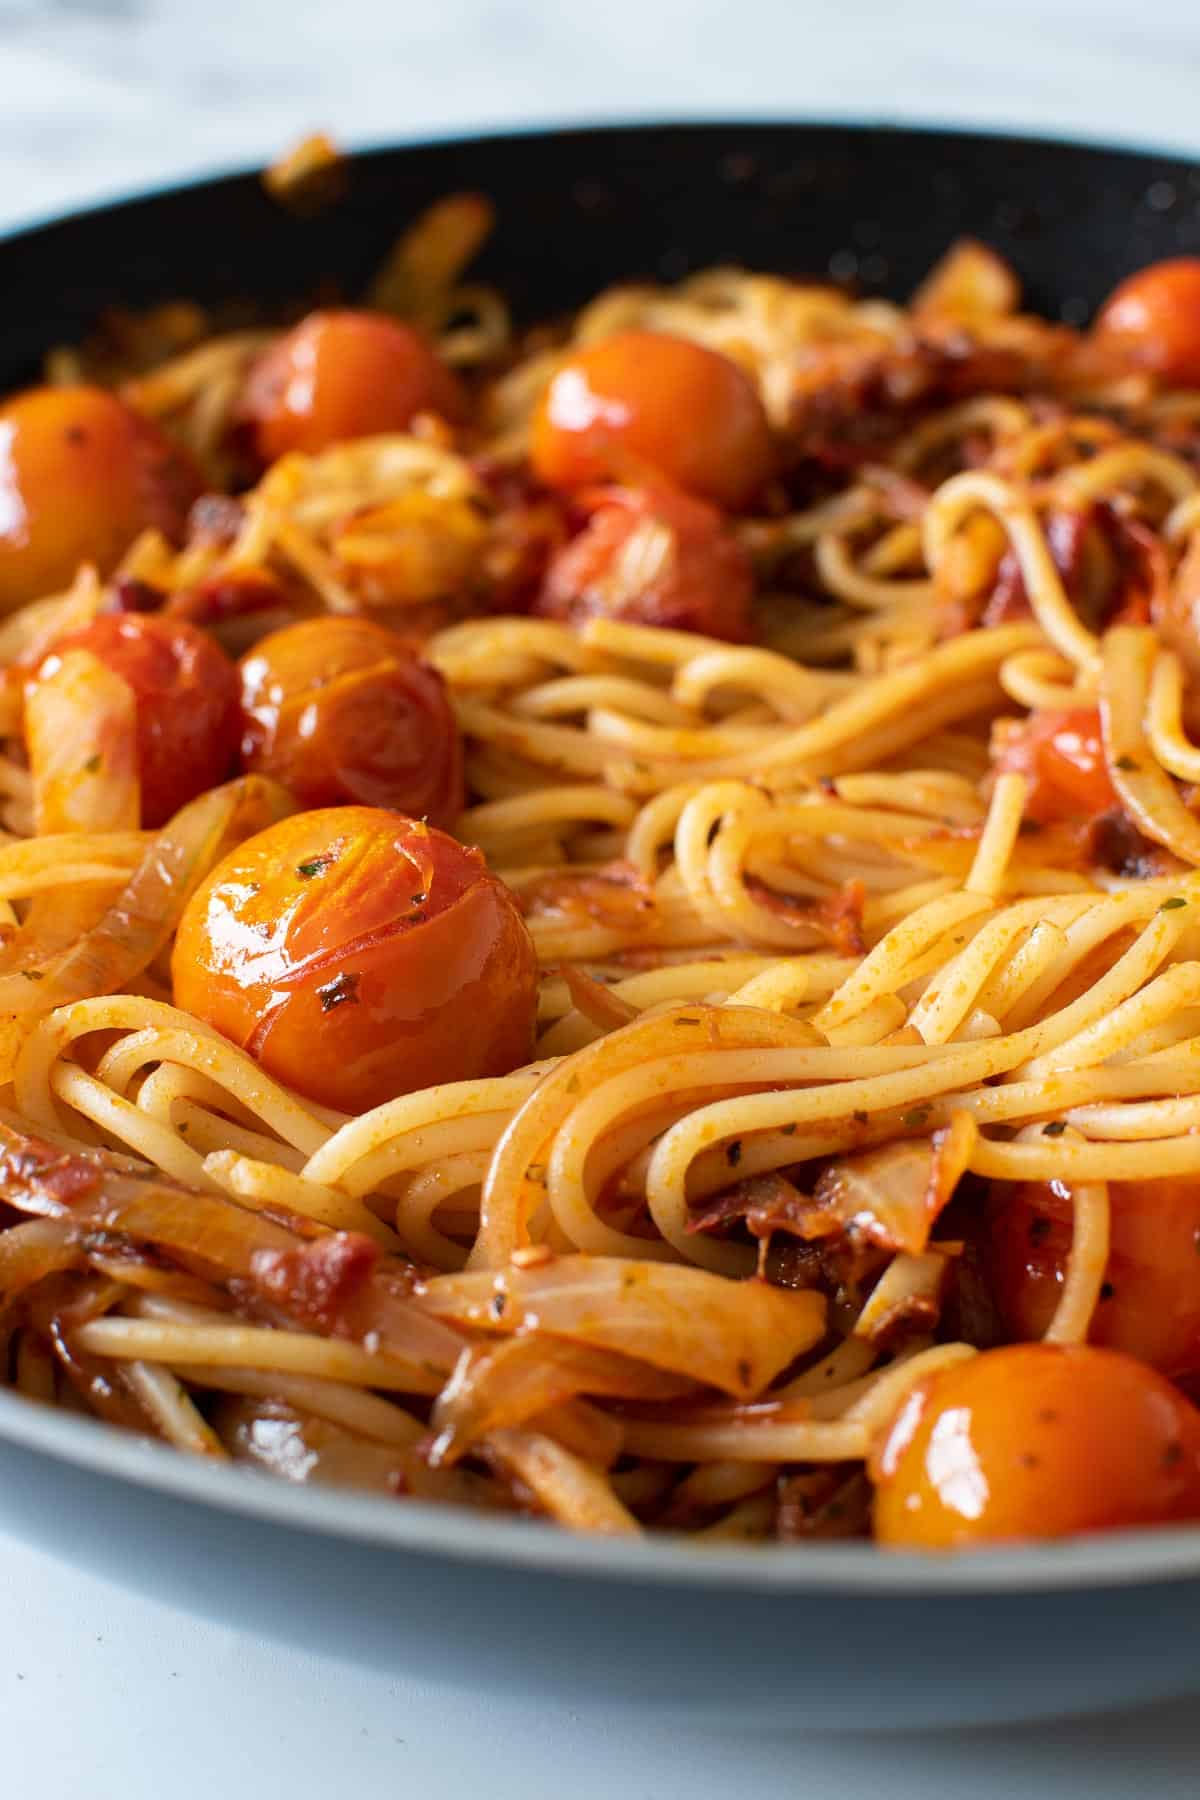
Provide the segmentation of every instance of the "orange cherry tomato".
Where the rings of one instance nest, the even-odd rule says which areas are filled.
[[[1095,331],[1100,342],[1126,354],[1132,360],[1161,375],[1168,382],[1188,386],[1200,385],[1200,257],[1182,257],[1153,264],[1124,280],[1107,300],[1096,322]]]
[[[401,638],[370,620],[350,617],[322,617],[285,627],[263,640],[242,659],[243,763],[248,770],[270,775],[287,787],[306,808],[352,803],[385,807],[442,825],[450,825],[465,805],[462,741],[441,675]]]
[[[0,610],[8,610],[66,587],[82,562],[91,562],[106,576],[141,530],[154,526],[174,541],[182,537],[188,510],[203,485],[191,459],[152,423],[110,392],[89,385],[29,389],[0,406]]]
[[[1134,1356],[1176,1379],[1200,1375],[1200,1181],[1181,1178],[1110,1184],[1110,1250],[1105,1281],[1090,1333],[1090,1341]],[[989,1208],[989,1263],[997,1302],[1007,1331],[1021,1339],[1038,1339],[1044,1334],[1060,1295],[1072,1239],[1072,1206],[1068,1191],[1053,1183],[1027,1183],[996,1192]]]
[[[533,424],[531,459],[534,472],[549,487],[571,489],[616,479],[635,482],[654,474],[729,511],[749,504],[771,475],[772,449],[766,412],[751,380],[731,359],[689,340],[651,331],[630,330],[600,341],[570,356],[554,374],[540,403]]]
[[[334,444],[361,437],[404,430],[419,412],[435,412],[452,421],[464,416],[465,398],[457,380],[421,332],[384,316],[363,311],[316,311],[272,345],[251,368],[239,412],[250,431],[253,448],[265,464],[293,450],[314,454]]]
[[[1164,1377],[1128,1356],[1104,1349],[1036,1344],[989,1351],[922,1381],[905,1400],[871,1457],[870,1474],[876,1485],[874,1523],[877,1540],[891,1547],[933,1550],[1200,1518],[1200,1414]]]
[[[172,964],[175,1000],[254,1056],[271,1076],[318,1102],[355,1114],[417,1088],[508,1072],[532,1055],[538,971],[532,941],[511,893],[487,868],[482,855],[437,830],[394,813],[357,806],[296,814],[247,841],[221,863],[189,903],[178,930]]]
[[[676,489],[603,490],[585,528],[553,557],[533,609],[538,615],[580,623],[597,616],[699,633],[740,643],[749,637],[754,573],[748,556],[714,508]]]
[[[143,825],[154,828],[164,823],[182,805],[229,775],[237,754],[240,724],[239,687],[235,666],[207,633],[185,622],[149,614],[123,613],[100,616],[87,628],[60,639],[39,666],[35,680],[56,670],[64,653],[75,648],[90,651],[127,682],[135,694],[137,713],[137,749]]]
[[[1077,823],[1120,807],[1120,801],[1107,770],[1099,714],[1095,708],[1036,712],[1006,737],[994,759],[997,770],[1023,773],[1030,783],[1025,815],[1041,823]]]

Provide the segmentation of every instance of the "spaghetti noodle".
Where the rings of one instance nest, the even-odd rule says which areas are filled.
[[[0,1336],[10,1385],[205,1455],[447,1503],[531,1511],[580,1529],[802,1540],[870,1532],[926,1546],[1200,1516],[1200,1141],[1200,709],[1200,315],[1183,280],[1173,334],[1132,325],[1127,294],[1084,336],[1019,313],[1015,276],[979,245],[958,245],[906,308],[737,269],[601,294],[563,328],[520,334],[498,295],[461,280],[489,221],[482,201],[447,200],[405,238],[376,285],[374,311],[306,320],[307,399],[287,383],[296,336],[260,328],[211,337],[195,308],[110,323],[93,344],[52,358],[53,387],[11,403],[26,433],[99,391],[191,470],[191,511],[118,523],[121,544],[0,540],[0,653],[12,677],[0,701]],[[996,1501],[967,1500],[943,1471],[967,1458]]]

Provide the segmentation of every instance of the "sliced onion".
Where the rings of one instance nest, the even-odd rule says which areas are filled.
[[[49,1275],[82,1265],[85,1259],[78,1243],[79,1231],[69,1219],[39,1218],[0,1231],[0,1310],[18,1294]]]
[[[971,1115],[956,1112],[949,1126],[933,1134],[931,1139],[893,1143],[871,1151],[841,1158],[830,1164],[818,1179],[809,1227],[804,1235],[818,1238],[847,1232],[887,1249],[919,1256],[926,1248],[933,1225],[948,1202],[968,1163],[978,1130]]]
[[[39,835],[68,831],[105,832],[135,830],[140,819],[140,785],[137,760],[136,701],[131,685],[90,652],[78,649],[65,652],[52,672],[30,684],[25,703],[25,731],[33,788],[35,829]]]
[[[23,1031],[58,1006],[123,989],[141,975],[169,939],[192,893],[220,858],[237,843],[293,810],[293,802],[279,784],[251,775],[211,791],[182,809],[150,843],[124,889],[96,924],[69,948],[39,963],[36,939],[28,945],[23,971],[0,975],[0,1083],[11,1079]]]
[[[574,1008],[588,1020],[605,1032],[617,1029],[639,1017],[639,1009],[573,964],[562,964],[559,971],[567,986]]]
[[[641,1529],[617,1496],[605,1475],[545,1434],[515,1430],[494,1431],[487,1443],[491,1459],[530,1490],[544,1511],[558,1523],[574,1530],[614,1534],[635,1534]]]
[[[740,1397],[753,1397],[823,1335],[826,1303],[816,1292],[782,1290],[757,1279],[736,1282],[691,1266],[580,1254],[564,1256],[534,1267],[435,1276],[417,1294],[429,1312],[462,1325],[499,1332],[537,1332],[631,1357]]]
[[[1020,283],[1015,273],[1005,260],[977,239],[962,238],[953,243],[923,280],[911,299],[911,312],[920,320],[952,321],[966,325],[981,324],[1015,313],[1020,301]]]
[[[0,1125],[0,1188],[9,1204],[21,1211],[69,1220],[90,1230],[122,1234],[138,1244],[155,1246],[192,1273],[237,1286],[238,1295],[281,1311],[309,1330],[344,1337],[376,1351],[407,1360],[427,1376],[444,1376],[452,1369],[462,1348],[461,1338],[409,1298],[410,1268],[397,1258],[380,1255],[373,1241],[342,1232],[331,1233],[297,1217],[294,1230],[219,1195],[194,1192],[167,1182],[132,1176],[112,1167],[105,1157],[64,1152]],[[315,1312],[313,1292],[329,1271],[305,1266],[304,1253],[324,1245],[360,1251],[353,1288],[327,1296],[328,1311]]]
[[[433,1466],[449,1465],[492,1429],[520,1425],[580,1394],[631,1399],[668,1401],[688,1394],[695,1384],[611,1352],[549,1339],[538,1333],[526,1333],[499,1342],[477,1345],[465,1350],[434,1406],[431,1421],[436,1434],[429,1456]]]

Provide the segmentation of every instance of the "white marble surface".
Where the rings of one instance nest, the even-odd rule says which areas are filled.
[[[0,223],[153,180],[268,156],[311,125],[325,125],[350,143],[546,118],[726,114],[881,116],[1026,126],[1189,146],[1200,142],[1200,8],[1191,0],[1165,0],[1141,9],[1124,0],[604,0],[267,0],[0,0]]]
[[[139,185],[269,156],[311,127],[325,125],[349,143],[529,120],[756,114],[889,117],[1015,126],[1200,149],[1200,7],[1187,0],[1138,9],[1120,0],[828,0],[502,0],[137,0],[0,0],[0,226]],[[433,1800],[539,1800],[562,1792],[586,1800],[887,1794],[889,1800],[989,1800],[1195,1796],[1200,1727],[1192,1702],[1090,1724],[888,1740],[677,1738],[638,1716],[547,1714],[533,1695],[524,1708],[364,1673],[321,1653],[299,1655],[168,1611],[81,1576],[0,1534],[0,1786],[48,1800],[120,1794],[122,1800],[340,1793]]]

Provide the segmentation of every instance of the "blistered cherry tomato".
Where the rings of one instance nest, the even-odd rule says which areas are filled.
[[[465,805],[462,740],[441,676],[401,638],[369,620],[347,617],[322,617],[283,628],[263,640],[241,660],[244,727],[241,749],[245,768],[280,780],[306,808],[353,803],[384,807],[448,826]]]
[[[239,683],[235,666],[207,633],[190,624],[149,614],[125,613],[101,616],[89,627],[60,639],[39,667],[38,676],[54,672],[64,652],[85,649],[126,680],[134,692],[137,712],[137,748],[144,826],[160,826],[182,805],[229,775],[237,753],[240,728]]]
[[[1130,1357],[1104,1349],[1036,1344],[989,1351],[920,1382],[904,1403],[873,1454],[869,1471],[876,1486],[874,1525],[878,1541],[895,1548],[942,1549],[1200,1518],[1200,1413],[1162,1376]]]
[[[1089,1334],[1091,1342],[1128,1353],[1175,1378],[1196,1377],[1200,1365],[1200,1181],[1181,1179],[1110,1183],[1110,1251],[1105,1280]],[[1043,1336],[1060,1297],[1072,1239],[1072,1206],[1068,1191],[1050,1183],[1029,1183],[996,1192],[989,1208],[989,1267],[1006,1332],[1023,1340]]]
[[[550,487],[571,489],[612,480],[636,483],[653,474],[731,511],[745,507],[771,475],[772,449],[766,413],[751,379],[730,359],[690,340],[644,330],[630,330],[602,340],[568,357],[552,378],[535,414],[531,450],[534,473]]]
[[[1094,327],[1099,339],[1173,383],[1188,386],[1200,385],[1200,257],[1182,257],[1153,264],[1121,282],[1104,306]]]
[[[740,643],[749,636],[753,573],[749,557],[714,508],[676,489],[605,489],[584,529],[553,557],[533,610],[540,615],[579,623],[596,616],[700,633]]]
[[[428,340],[415,329],[381,315],[363,311],[337,310],[312,313],[267,350],[251,368],[239,410],[258,456],[266,464],[292,450],[314,454],[332,445],[360,437],[404,430],[418,412],[433,412],[455,421],[466,408],[460,385]]]
[[[244,843],[221,863],[192,899],[178,930],[172,965],[175,1001],[250,1053],[276,1079],[319,1102],[354,1114],[417,1088],[506,1072],[531,1057],[538,974],[532,940],[510,892],[488,869],[481,854],[437,830],[394,813],[357,806],[296,814]]]
[[[1023,773],[1029,781],[1025,815],[1039,823],[1075,823],[1094,818],[1121,805],[1108,773],[1098,711],[1092,708],[1061,711],[1038,711],[1004,738],[993,761],[997,770]]]
[[[181,537],[190,506],[201,488],[200,477],[187,455],[168,440],[158,426],[103,389],[87,386],[40,387],[16,396],[0,408],[0,608],[5,611],[68,586],[81,562],[94,563],[102,575],[109,572],[138,533],[153,526],[173,541]]]

